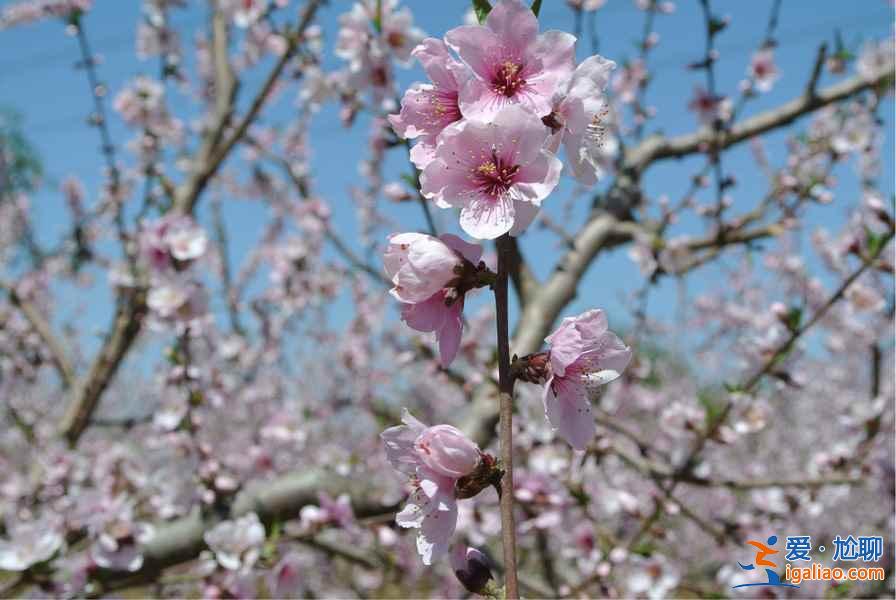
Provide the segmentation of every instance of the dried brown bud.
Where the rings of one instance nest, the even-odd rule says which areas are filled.
[[[511,366],[513,374],[518,380],[536,384],[542,384],[550,377],[550,364],[548,351],[528,355],[521,358],[515,358]]]
[[[458,499],[464,499],[471,498],[479,494],[483,490],[490,486],[499,484],[504,472],[497,467],[497,460],[491,455],[483,452],[480,457],[480,461],[476,468],[469,474],[457,480],[455,487],[455,494]]]

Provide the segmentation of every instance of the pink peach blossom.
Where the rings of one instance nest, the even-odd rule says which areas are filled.
[[[389,120],[398,135],[403,138],[420,140],[410,151],[410,159],[419,169],[423,169],[434,156],[438,137],[445,127],[461,119],[461,113],[458,104],[458,95],[460,87],[470,76],[468,68],[450,55],[447,46],[439,39],[427,38],[413,50],[412,55],[419,60],[433,84],[415,84],[405,92],[401,102],[401,112],[397,115],[390,115]]]
[[[518,106],[503,107],[490,122],[465,119],[446,128],[434,158],[421,173],[421,192],[442,208],[460,207],[460,226],[471,236],[481,239],[493,239],[508,232],[513,236],[521,234],[535,217],[542,202],[558,184],[562,163],[544,147],[550,132],[534,114]]]
[[[394,468],[410,478],[413,488],[405,508],[396,515],[396,522],[401,527],[418,529],[417,548],[424,564],[430,565],[434,559],[446,553],[457,522],[457,499],[455,493],[455,483],[459,477],[471,473],[478,463],[479,448],[457,429],[446,425],[428,427],[416,419],[404,408],[402,415],[403,425],[392,427],[381,433],[387,458]]]
[[[462,256],[441,239],[426,234],[409,232],[391,235],[388,240],[388,245],[383,255],[385,271],[394,285],[390,292],[397,300],[408,303],[422,302],[430,298],[456,277],[456,271],[462,264]]]
[[[464,294],[453,293],[450,301],[447,295],[452,283],[458,279],[465,261],[477,265],[482,257],[482,246],[468,243],[454,235],[444,234],[438,238],[418,233],[402,233],[390,237],[388,247],[383,256],[386,271],[394,285],[391,292],[394,297],[403,303],[401,316],[403,321],[414,330],[422,332],[435,332],[439,345],[441,365],[447,367],[453,361],[460,345],[464,302]]]
[[[614,62],[595,54],[579,64],[573,73],[559,85],[552,98],[552,112],[543,120],[554,132],[549,144],[549,149],[556,153],[562,141],[565,148],[567,163],[576,179],[587,185],[596,184],[599,168],[597,152],[602,144],[608,105],[604,92],[611,72],[617,66]]]
[[[415,440],[415,447],[425,465],[438,474],[448,477],[458,478],[468,474],[475,468],[479,460],[479,448],[455,427],[448,425],[437,425],[428,428]]]
[[[605,314],[601,309],[587,311],[578,316],[565,318],[558,329],[544,340],[550,345],[549,355],[551,376],[546,385],[544,396],[545,415],[553,428],[576,449],[583,450],[594,436],[595,430],[589,399],[589,390],[613,381],[621,375],[631,360],[632,352],[613,332],[609,331]]]
[[[550,112],[550,99],[557,84],[573,70],[575,37],[570,34],[552,30],[539,35],[537,18],[528,6],[517,0],[500,0],[491,10],[484,25],[470,25],[458,27],[447,32],[444,38],[448,44],[476,74],[461,89],[459,100],[461,110],[466,118],[490,118],[508,104],[520,104],[542,117]]]
[[[780,76],[779,71],[774,61],[774,53],[772,48],[762,48],[753,55],[750,65],[748,69],[748,74],[753,80],[757,89],[762,92],[768,92]]]

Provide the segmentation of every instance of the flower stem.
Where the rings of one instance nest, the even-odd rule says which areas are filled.
[[[509,331],[508,318],[508,268],[511,250],[509,237],[505,234],[496,241],[497,249],[497,275],[494,289],[496,309],[500,410],[499,408],[500,423],[499,428],[501,461],[504,473],[501,485],[500,506],[502,529],[502,539],[505,574],[506,599],[519,599],[517,576],[516,551],[516,535],[513,510],[514,495],[513,486],[513,456],[512,435],[513,393],[514,381],[510,369]]]

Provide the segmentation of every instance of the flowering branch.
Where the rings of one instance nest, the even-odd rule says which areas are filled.
[[[852,272],[804,324],[793,327],[787,338],[778,345],[759,369],[741,384],[731,387],[732,391],[742,394],[750,393],[765,376],[771,373],[782,357],[791,351],[796,341],[824,317],[827,312],[841,299],[852,284],[868,269],[872,267],[894,236],[894,230],[891,223],[890,228],[883,236],[869,255],[862,257],[862,264]],[[672,479],[663,489],[664,493],[672,493],[677,486],[691,471],[696,464],[700,454],[709,440],[714,438],[734,407],[734,403],[729,400],[696,441],[686,457],[672,475]],[[659,502],[654,511],[631,541],[629,547],[635,545],[662,513],[662,506]]]
[[[298,516],[303,506],[317,505],[321,491],[335,497],[348,493],[352,499],[352,509],[358,518],[387,514],[395,511],[396,506],[379,503],[376,495],[356,479],[342,477],[330,472],[315,470],[303,470],[245,490],[238,494],[226,516],[212,512],[204,514],[197,509],[184,518],[157,525],[155,534],[140,547],[145,560],[139,570],[132,572],[114,571],[101,569],[96,572],[95,579],[105,593],[155,580],[164,569],[194,559],[206,547],[203,535],[225,518],[235,518],[254,512],[264,522],[269,524],[275,520],[283,521]]]
[[[718,143],[717,148],[721,150],[772,130],[786,126],[802,116],[830,104],[841,101],[864,91],[878,89],[895,76],[892,69],[869,78],[859,74],[818,91],[815,95],[802,95],[776,108],[765,111],[731,126],[727,132]],[[687,155],[701,152],[706,145],[712,143],[715,133],[711,130],[705,130],[670,138],[659,135],[654,135],[626,153],[624,164],[627,169],[639,174],[654,162],[670,158],[681,158]]]
[[[16,290],[14,285],[0,280],[0,288],[6,291],[12,304],[19,310],[29,323],[34,331],[38,335],[48,351],[51,362],[58,372],[63,388],[69,388],[74,387],[76,380],[76,375],[73,367],[70,362],[62,345],[53,333],[49,324],[34,305],[22,298]]]

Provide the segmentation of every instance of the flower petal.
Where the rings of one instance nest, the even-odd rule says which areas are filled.
[[[575,449],[583,451],[594,437],[596,429],[586,388],[581,382],[568,378],[554,376],[548,381],[544,394],[544,403],[545,415],[552,428]]]
[[[417,549],[425,565],[431,565],[433,560],[447,553],[451,537],[455,531],[457,520],[457,505],[453,496],[437,508],[424,517],[417,538]]]
[[[538,20],[530,8],[518,0],[500,0],[489,13],[485,25],[491,30],[506,44],[512,43],[514,49],[523,49],[535,42],[538,34]]]
[[[445,306],[444,297],[444,292],[440,291],[428,299],[422,302],[414,304],[404,304],[401,313],[401,318],[408,326],[417,331],[424,332],[432,332],[440,330],[444,324],[449,312],[449,307]]]
[[[473,243],[467,242],[458,236],[446,233],[439,236],[446,245],[462,255],[467,260],[475,265],[481,260],[483,249],[481,245]]]
[[[506,195],[496,198],[479,194],[468,199],[460,214],[460,226],[471,236],[480,239],[495,239],[508,232],[513,225],[515,216],[515,208],[512,200]]]
[[[445,320],[441,327],[437,332],[437,338],[439,343],[440,359],[440,363],[442,367],[447,368],[453,361],[456,356],[461,341],[462,331],[462,321],[463,299],[458,299],[448,310]]]

